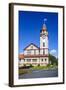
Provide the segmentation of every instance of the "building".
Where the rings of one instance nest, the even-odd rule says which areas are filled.
[[[20,68],[22,66],[27,66],[31,65],[35,66],[39,65],[40,66],[47,66],[45,65],[49,64],[49,60],[48,56],[49,52],[48,47],[48,33],[47,28],[45,23],[44,23],[40,32],[40,47],[39,47],[32,43],[28,45],[28,46],[24,48],[24,53],[19,55],[19,64]]]

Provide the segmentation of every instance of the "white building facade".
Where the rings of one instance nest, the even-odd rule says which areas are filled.
[[[24,53],[19,55],[19,64],[20,68],[22,66],[28,66],[32,65],[33,66],[38,66],[36,65],[41,66],[45,66],[49,64],[49,58],[48,57],[49,53],[48,42],[48,32],[45,24],[44,23],[41,31],[40,34],[40,47],[39,47],[32,43],[30,44],[24,49]]]

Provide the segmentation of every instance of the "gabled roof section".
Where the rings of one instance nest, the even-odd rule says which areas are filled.
[[[31,45],[35,46],[38,50],[39,48],[39,47],[33,43],[31,43],[23,49],[25,50]]]
[[[19,59],[24,59],[24,54],[19,54]]]

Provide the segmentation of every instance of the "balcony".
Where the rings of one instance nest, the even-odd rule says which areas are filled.
[[[44,57],[48,57],[48,48],[45,48],[41,49],[34,49],[26,50],[25,49],[24,54],[20,54],[19,57],[20,58],[22,59],[27,58],[37,58]]]
[[[40,55],[38,56],[44,55],[42,56],[47,55],[48,55],[48,48],[43,48],[39,49],[32,49],[26,50],[24,51],[24,55],[31,56],[35,55],[33,56],[37,55],[36,56]]]

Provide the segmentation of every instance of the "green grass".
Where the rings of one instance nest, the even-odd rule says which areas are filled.
[[[19,75],[23,74],[30,73],[30,70],[23,69],[19,69]]]
[[[57,68],[57,66],[52,65],[48,65],[46,66],[36,66],[32,67],[32,70],[43,70],[44,68],[44,70],[48,69]]]
[[[36,66],[32,67],[32,69],[38,70],[41,69],[39,70],[43,69],[47,69],[47,67],[45,66]]]
[[[57,68],[59,67],[55,65],[48,65],[46,66],[34,66],[29,69],[19,69],[19,75],[30,73],[33,71],[31,70],[47,70]]]

